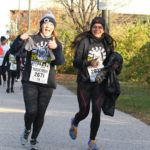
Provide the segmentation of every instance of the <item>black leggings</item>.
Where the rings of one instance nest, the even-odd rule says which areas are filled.
[[[103,103],[104,97],[103,99],[104,90],[103,90],[104,88],[102,84],[100,85],[99,85],[95,83],[78,83],[77,90],[77,94],[79,106],[79,112],[75,115],[74,122],[75,125],[78,125],[80,121],[84,119],[88,116],[90,108],[90,102],[92,99],[92,114],[90,135],[90,139],[95,140],[95,138],[97,134],[99,128],[100,122],[101,108]]]
[[[53,90],[52,88],[48,88],[37,85],[33,83],[23,83],[23,91],[25,106],[26,111],[25,114],[24,118],[25,122],[25,126],[27,130],[30,130],[31,128],[32,123],[33,125],[33,131],[31,137],[31,138],[35,139],[37,138],[42,127],[44,122],[44,118],[47,106],[48,106],[49,102],[53,92]]]
[[[8,90],[10,87],[10,79],[11,81],[11,89],[13,89],[14,84],[14,80],[16,76],[16,73],[18,72],[10,70],[9,69],[8,74],[7,87]]]

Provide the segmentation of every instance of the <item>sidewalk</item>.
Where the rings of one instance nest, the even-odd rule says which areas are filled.
[[[71,140],[69,136],[69,131],[71,118],[73,117],[78,110],[78,104],[75,95],[63,87],[58,85],[56,90],[55,90],[49,106],[46,113],[44,125],[38,139],[40,145],[40,150],[87,150],[88,148],[87,144],[89,136],[90,126],[90,122],[91,114],[83,121],[79,124],[78,133],[78,138],[75,140]],[[101,125],[99,131],[97,135],[97,144],[101,150],[150,150],[150,126],[149,126],[127,114],[117,111],[115,112],[115,117],[109,117],[102,114]],[[20,90],[21,85],[20,81],[15,84],[15,92],[13,95],[12,93],[8,94],[4,91],[7,90],[1,86],[0,89],[0,150],[27,150],[29,145],[22,147],[19,142],[19,139],[24,127],[23,117],[24,113],[24,105],[23,101],[22,90]]]

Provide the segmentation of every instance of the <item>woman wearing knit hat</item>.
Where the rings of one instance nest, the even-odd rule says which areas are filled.
[[[96,77],[99,72],[104,68],[104,65],[107,60],[108,56],[114,51],[114,41],[112,37],[108,34],[104,32],[105,26],[105,21],[103,18],[99,17],[95,17],[92,21],[91,26],[89,31],[81,33],[82,34],[77,35],[72,44],[72,47],[77,49],[76,50],[73,65],[78,69],[77,82],[77,95],[79,106],[79,111],[74,117],[71,121],[71,127],[69,131],[69,133],[72,139],[76,139],[77,137],[77,129],[80,121],[81,121],[87,117],[89,113],[90,107],[90,102],[92,102],[92,117],[90,127],[90,135],[88,145],[90,150],[98,150],[95,140],[100,124],[100,120],[101,110],[104,98],[104,91],[105,81],[101,83],[96,82]]]
[[[54,15],[50,12],[45,14],[42,18],[40,22],[40,32],[36,35],[28,35],[28,32],[18,36],[10,48],[10,52],[15,55],[19,52],[21,53],[26,52],[26,61],[25,68],[23,74],[22,80],[23,88],[23,93],[25,105],[25,109],[26,111],[24,117],[25,124],[25,128],[22,135],[20,139],[22,145],[24,145],[28,142],[28,138],[31,131],[32,133],[30,143],[30,150],[38,150],[37,142],[37,138],[41,129],[43,125],[45,113],[53,92],[56,87],[55,76],[56,69],[56,65],[62,65],[65,60],[64,56],[62,52],[62,46],[57,37],[55,29],[56,25],[56,21]]]

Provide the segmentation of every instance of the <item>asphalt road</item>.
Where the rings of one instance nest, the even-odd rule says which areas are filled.
[[[89,137],[90,125],[91,113],[84,121],[80,122],[78,129],[78,136],[76,140],[71,140],[69,136],[69,132],[70,124],[71,119],[78,110],[78,104],[75,95],[62,86],[58,85],[56,90],[55,90],[46,113],[44,126],[43,127],[38,138],[40,150],[87,150],[88,146],[87,144]],[[98,134],[96,139],[98,147],[102,150],[150,150],[150,127],[144,123],[136,119],[129,115],[116,110],[114,117],[104,116],[106,115],[102,114],[101,123]],[[15,93],[8,94],[5,92],[6,88],[0,86],[0,150],[24,150],[28,149],[29,145],[22,147],[19,140],[21,134],[24,128],[23,116],[24,114],[24,106],[22,92],[21,88],[21,83],[17,82],[15,85]]]

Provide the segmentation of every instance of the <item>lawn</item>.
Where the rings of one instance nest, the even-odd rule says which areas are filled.
[[[131,83],[121,82],[121,94],[117,100],[116,104],[116,108],[124,112],[128,113],[150,125],[150,87],[141,85],[139,84]],[[57,74],[57,84],[58,82],[61,86],[62,85],[70,90],[76,94],[76,75],[62,74]]]

